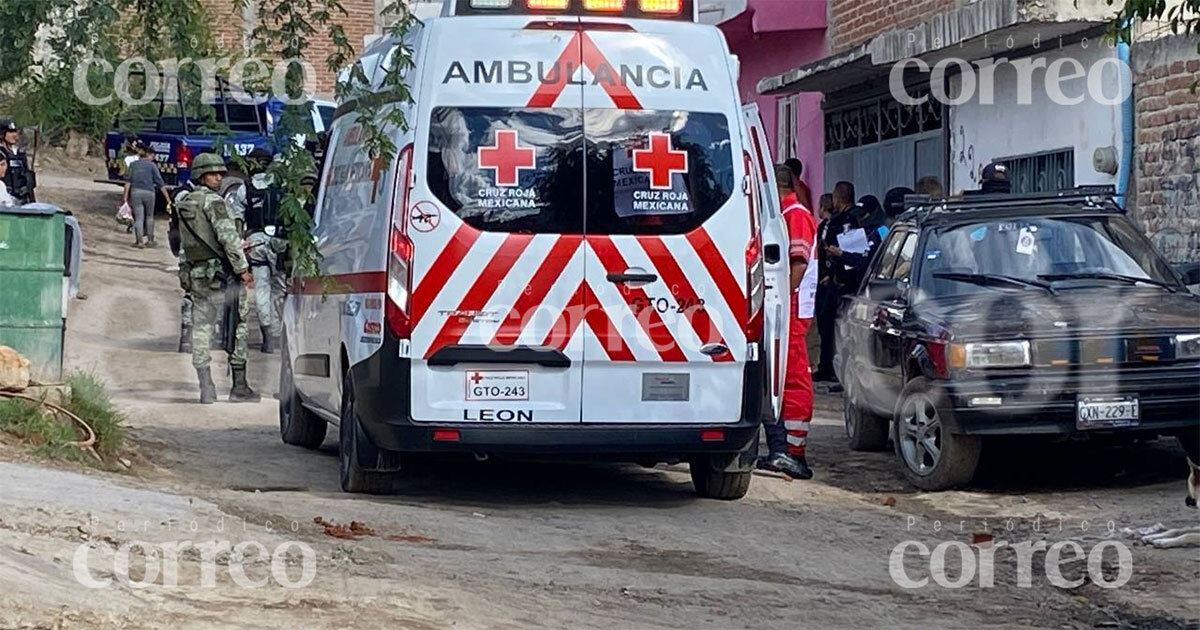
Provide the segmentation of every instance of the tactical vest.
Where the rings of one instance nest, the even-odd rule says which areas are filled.
[[[26,152],[19,149],[14,150],[0,144],[0,158],[6,161],[8,165],[8,170],[4,180],[10,194],[20,203],[25,203],[30,201],[33,185],[32,174],[28,166],[28,160]]]
[[[178,201],[177,210],[180,221],[180,237],[186,260],[194,264],[214,260],[225,260],[220,252],[223,251],[208,213],[204,211],[205,206],[214,201],[223,203],[218,194],[202,186],[190,193]]]
[[[245,220],[248,232],[261,231],[268,226],[280,226],[279,212],[281,197],[281,191],[279,186],[272,184],[261,186],[264,182],[260,176],[256,175],[246,180],[246,215]]]

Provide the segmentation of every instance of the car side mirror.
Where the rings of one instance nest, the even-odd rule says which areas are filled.
[[[1184,263],[1175,268],[1186,285],[1190,286],[1200,284],[1200,263]]]
[[[878,302],[903,302],[906,298],[906,291],[903,285],[894,280],[871,280],[868,284],[868,297],[872,300]]]
[[[764,257],[767,264],[774,264],[780,262],[781,258],[781,247],[777,244],[769,244],[764,247]]]

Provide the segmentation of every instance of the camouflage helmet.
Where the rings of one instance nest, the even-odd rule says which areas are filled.
[[[224,161],[221,157],[214,153],[200,153],[192,162],[190,174],[192,179],[198,181],[203,175],[211,173],[226,173],[227,169]]]

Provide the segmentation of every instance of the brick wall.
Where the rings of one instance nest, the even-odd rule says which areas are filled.
[[[934,14],[954,8],[957,4],[956,0],[829,0],[829,17],[828,34],[831,52],[838,53],[863,43],[888,30],[913,26],[922,19]]]
[[[1200,93],[1193,91],[1193,86],[1200,78],[1200,58],[1193,42],[1183,37],[1167,37],[1155,41],[1139,43],[1132,48],[1135,86],[1137,151],[1135,163],[1136,195],[1131,196],[1132,213],[1161,251],[1173,262],[1200,262]]]
[[[245,16],[234,8],[233,0],[202,0],[211,16],[216,39],[224,47],[230,49],[241,49],[244,45],[247,32],[252,26],[250,20],[257,19],[256,0],[250,0],[250,6]],[[348,40],[355,49],[356,53],[361,51],[366,39],[377,32],[377,0],[341,0],[347,14],[336,17],[345,31]],[[332,95],[337,74],[327,69],[326,58],[334,51],[332,41],[327,37],[318,34],[313,36],[313,42],[304,58],[316,69],[317,94],[328,97]]]

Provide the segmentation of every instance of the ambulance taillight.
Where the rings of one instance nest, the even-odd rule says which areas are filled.
[[[393,212],[393,218],[389,240],[389,250],[387,280],[387,298],[385,302],[385,322],[390,332],[399,339],[408,339],[411,335],[411,311],[413,243],[407,234],[408,210],[412,179],[411,163],[412,159],[412,145],[410,144],[401,151],[398,157],[398,170],[395,191],[396,202]]]
[[[747,317],[745,327],[745,334],[748,341],[753,342],[761,340],[764,326],[765,279],[763,241],[759,221],[756,195],[757,187],[752,180],[753,167],[750,154],[744,151],[744,164],[745,168],[744,187],[750,219],[750,239],[745,251],[745,258],[747,266]]]

